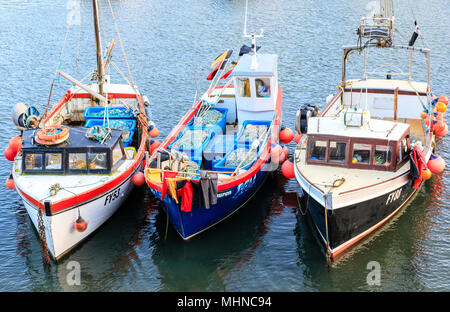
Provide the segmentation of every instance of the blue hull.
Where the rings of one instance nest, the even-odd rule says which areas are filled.
[[[167,206],[169,213],[169,220],[174,227],[184,240],[188,239],[205,230],[225,219],[236,211],[252,198],[263,184],[269,172],[268,167],[270,163],[270,157],[269,161],[265,163],[261,170],[252,177],[243,183],[226,190],[223,190],[218,193],[216,205],[211,205],[209,209],[204,208],[199,192],[194,190],[192,208],[191,212],[185,212],[181,211],[181,205],[176,203],[171,196],[167,194],[161,204],[165,213],[167,214]],[[161,193],[153,188],[150,188],[152,192],[157,198],[161,198]]]

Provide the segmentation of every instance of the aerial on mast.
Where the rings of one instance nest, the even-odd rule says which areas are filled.
[[[251,38],[252,42],[252,50],[253,48],[252,58],[251,69],[256,69],[258,66],[256,54],[257,55],[256,37],[257,38],[261,38],[265,35],[264,34],[262,27],[259,35],[258,35],[254,33],[247,34],[247,16],[248,4],[248,0],[246,0],[245,14],[244,25],[243,37],[247,38]]]

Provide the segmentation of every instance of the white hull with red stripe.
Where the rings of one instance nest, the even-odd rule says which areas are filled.
[[[89,176],[84,175],[48,176],[43,177],[38,175],[14,175],[16,188],[33,223],[39,234],[38,219],[38,208],[35,202],[40,202],[42,210],[43,199],[49,201],[51,206],[59,202],[69,200],[82,194],[92,193],[92,197],[81,203],[66,207],[51,213],[51,217],[47,215],[43,208],[42,216],[45,228],[46,244],[51,255],[54,259],[58,260],[94,232],[107,220],[112,216],[123,203],[135,186],[131,180],[134,171],[124,179],[119,176],[133,165],[133,160],[126,160],[114,174]],[[82,232],[77,231],[74,226],[79,214],[87,221],[87,229]],[[97,195],[92,190],[100,188],[108,182],[113,182],[117,185]],[[54,196],[49,196],[49,187],[58,182],[62,189]],[[15,162],[20,166],[21,161],[19,157]]]

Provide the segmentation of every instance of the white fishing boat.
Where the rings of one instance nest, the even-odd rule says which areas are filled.
[[[93,0],[92,4],[96,39],[97,63],[94,83],[84,84],[59,69],[56,72],[73,83],[59,102],[41,116],[36,108],[18,104],[13,111],[13,120],[21,134],[11,140],[5,156],[12,161],[12,169],[10,178],[7,182],[8,186],[17,190],[31,219],[39,234],[43,251],[43,260],[49,260],[48,254],[58,260],[99,228],[121,205],[133,189],[134,184],[145,183],[141,171],[148,135],[149,122],[145,108],[149,103],[133,82],[131,74],[126,84],[112,84],[107,73],[110,69],[110,65],[116,66],[111,59],[112,50],[115,44],[114,40],[109,44],[104,59],[100,37],[97,0]]]
[[[296,131],[304,134],[295,151],[294,172],[299,185],[298,194],[301,213],[310,215],[319,238],[323,242],[328,259],[334,259],[385,223],[410,202],[422,185],[423,180],[430,178],[431,174],[443,172],[445,165],[441,157],[434,155],[435,137],[446,135],[448,130],[444,116],[448,100],[446,96],[437,97],[431,92],[430,49],[414,46],[419,33],[417,27],[408,45],[402,46],[393,44],[394,19],[391,1],[380,1],[380,11],[369,18],[362,18],[358,32],[360,45],[343,48],[342,69],[342,80],[335,95],[329,96],[323,109],[309,105],[302,106],[297,113]],[[409,73],[373,72],[368,71],[368,51],[374,49],[388,54],[396,50],[408,50],[409,58]],[[346,67],[350,56],[355,52],[364,53],[364,72],[361,79],[347,79]],[[423,54],[427,65],[427,81],[421,82],[412,80],[413,53]]]

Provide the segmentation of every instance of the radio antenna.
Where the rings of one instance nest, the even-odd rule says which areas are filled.
[[[247,34],[247,20],[248,4],[248,0],[246,0],[245,12],[244,25],[243,37],[247,38],[251,38],[252,42],[252,47],[253,53],[252,58],[251,69],[256,69],[258,66],[256,54],[257,54],[256,39],[257,38],[261,38],[264,36],[264,32],[262,28],[261,29],[260,34],[258,35],[254,33]]]

